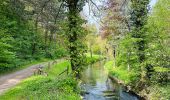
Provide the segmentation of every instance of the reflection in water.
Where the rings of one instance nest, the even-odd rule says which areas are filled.
[[[84,90],[83,98],[84,96],[84,100],[138,100],[137,97],[134,96],[127,93],[123,91],[122,87],[117,84],[112,82],[108,77],[108,73],[106,69],[105,71],[103,64],[104,66],[104,61],[100,61],[102,62],[98,62],[92,65],[89,65],[87,69],[86,69],[82,72],[82,76],[81,78],[82,82],[81,87],[83,92]]]

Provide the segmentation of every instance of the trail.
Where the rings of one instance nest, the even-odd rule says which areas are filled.
[[[35,70],[40,66],[44,67],[49,63],[50,63],[50,66],[53,62],[54,64],[54,61],[50,61],[50,62],[46,62],[30,66],[31,67],[28,67],[25,69],[20,70],[9,74],[0,76],[0,95],[2,94],[9,89],[13,87],[19,83],[23,80],[33,75]],[[60,60],[56,60],[56,62],[59,62],[63,60],[64,59],[58,59]]]

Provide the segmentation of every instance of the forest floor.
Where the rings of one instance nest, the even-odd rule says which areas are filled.
[[[53,61],[48,61],[50,62],[39,63],[41,64],[36,64],[21,70],[14,72],[4,75],[0,76],[0,94],[4,93],[5,91],[13,87],[19,83],[23,80],[33,75],[35,71],[36,70],[37,70],[39,66],[45,67],[48,63],[53,63]],[[58,62],[62,61],[64,59],[58,59],[60,60],[55,60]]]

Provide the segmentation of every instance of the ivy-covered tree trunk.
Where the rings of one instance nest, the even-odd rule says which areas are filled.
[[[75,43],[77,39],[77,34],[76,30],[74,30],[77,25],[77,23],[76,18],[78,17],[78,13],[77,6],[78,0],[68,0],[69,13],[68,17],[69,23],[69,33],[70,31],[69,35],[69,39],[70,45],[69,50],[70,48],[70,54],[71,66],[73,71],[76,71],[76,67],[78,66],[77,59],[78,51],[77,53],[77,48]]]
[[[74,75],[75,75],[78,79],[80,74],[79,74],[81,66],[83,61],[83,56],[82,58],[84,51],[83,53],[84,49],[82,41],[83,37],[85,37],[83,31],[82,27],[81,27],[83,22],[79,14],[82,9],[83,5],[80,5],[80,1],[82,3],[85,1],[77,0],[67,0],[67,3],[66,1],[68,8],[68,28],[69,28],[68,32],[69,48],[70,55],[71,67]]]
[[[68,8],[68,17],[67,15],[68,21],[68,28],[67,35],[69,43],[68,48],[69,46],[70,58],[71,66],[73,73],[76,78],[79,78],[80,76],[80,71],[82,67],[83,63],[84,65],[85,57],[84,55],[85,51],[85,46],[83,41],[86,41],[84,40],[86,35],[86,34],[84,30],[84,28],[82,28],[82,24],[85,22],[81,19],[80,14],[80,12],[82,9],[85,3],[85,0],[65,0],[66,3]]]

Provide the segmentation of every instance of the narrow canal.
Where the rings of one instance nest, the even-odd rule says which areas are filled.
[[[108,73],[107,71],[104,67],[105,62],[103,61],[99,62],[98,62],[92,65],[89,65],[88,68],[83,71],[82,74],[81,81],[82,79],[81,88],[82,92],[83,90],[82,97],[83,95],[83,100],[140,100],[135,96],[130,94],[124,91],[122,87],[116,83],[111,81],[108,77]]]

